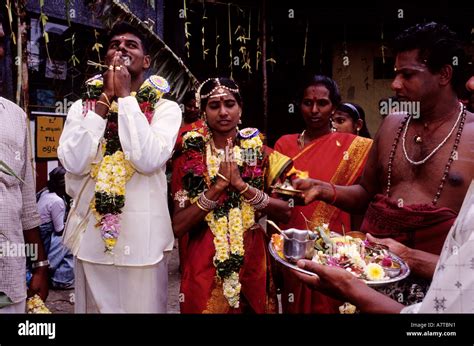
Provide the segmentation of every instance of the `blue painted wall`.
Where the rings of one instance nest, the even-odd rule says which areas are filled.
[[[147,6],[148,0],[122,0],[121,2],[129,7],[133,13],[143,20],[150,18],[155,21],[154,31],[162,38],[163,36],[163,0],[155,0],[155,9],[148,5]],[[98,19],[91,17],[91,11],[84,0],[69,0],[69,8],[75,10],[75,18],[71,18],[72,22],[89,26],[101,28],[103,26]],[[54,18],[64,20],[66,20],[66,4],[65,0],[45,0],[43,11],[50,19]],[[27,0],[27,10],[34,13],[40,13],[39,0]]]

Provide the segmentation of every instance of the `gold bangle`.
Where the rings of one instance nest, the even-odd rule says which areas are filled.
[[[99,100],[98,102],[97,100],[97,103],[105,105],[108,109],[110,109],[110,105],[109,105],[104,102]]]
[[[224,180],[224,181],[229,182],[230,182],[229,179],[220,173],[217,173],[217,176]]]
[[[205,212],[209,212],[210,210],[207,209],[200,205],[199,201],[195,201],[197,202],[195,203],[198,207],[199,208]]]
[[[247,182],[246,185],[246,187],[241,191],[239,191],[239,194],[242,195],[249,190],[250,186]]]
[[[103,92],[102,91],[101,95],[104,95],[105,98],[109,107],[110,107],[111,104],[109,99],[107,95]]]

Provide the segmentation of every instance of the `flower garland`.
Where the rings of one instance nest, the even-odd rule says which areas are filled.
[[[220,163],[224,159],[224,155],[232,155],[234,160],[238,164],[242,179],[250,185],[258,189],[263,189],[264,177],[262,166],[263,162],[262,146],[263,144],[257,129],[250,128],[239,131],[237,139],[240,144],[234,146],[231,153],[219,152],[213,149],[213,140],[196,131],[187,132],[183,137],[183,152],[186,157],[184,166],[183,187],[191,203],[195,203],[203,191],[209,186],[216,181]],[[213,261],[216,268],[216,274],[218,278],[223,280],[223,293],[231,307],[238,309],[239,305],[241,286],[239,279],[239,272],[244,260],[245,251],[243,240],[245,231],[255,224],[255,210],[238,192],[228,190],[218,199],[218,206],[207,214],[205,218],[214,236],[215,255]],[[184,195],[181,190],[177,194]]]
[[[96,181],[95,190],[95,197],[91,203],[91,208],[98,222],[96,226],[100,229],[102,239],[105,245],[105,253],[112,254],[121,230],[120,223],[120,215],[125,204],[126,184],[133,175],[135,171],[124,154],[121,145],[118,132],[118,103],[113,101],[106,116],[108,120],[101,147],[103,155],[101,162],[92,166],[91,177]],[[165,92],[169,92],[169,86],[166,80],[154,74],[142,84],[138,91],[130,94],[137,99],[139,106],[149,123],[151,123],[157,103]],[[88,80],[83,98],[84,102],[83,107],[84,115],[90,110],[94,110],[95,104],[102,93],[103,85],[102,75],[97,75]]]

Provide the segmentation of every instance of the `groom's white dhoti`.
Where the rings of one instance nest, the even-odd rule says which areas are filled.
[[[167,313],[168,265],[170,254],[165,252],[164,258],[158,264],[138,267],[107,265],[91,263],[77,259],[75,263],[75,313]]]

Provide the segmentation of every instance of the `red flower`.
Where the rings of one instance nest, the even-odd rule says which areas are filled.
[[[143,102],[139,104],[140,108],[143,113],[148,112],[151,107],[151,103],[147,101],[146,101],[144,102]]]
[[[243,172],[242,173],[242,178],[253,178],[261,176],[263,173],[262,169],[258,166],[254,166],[246,165]]]
[[[151,123],[154,113],[154,111],[152,107],[152,104],[148,101],[146,101],[139,104],[140,109],[144,114],[146,117],[149,123]]]
[[[201,165],[196,165],[194,168],[194,173],[195,175],[199,175],[200,176],[204,174],[206,170],[206,166],[203,164],[199,164]]]

